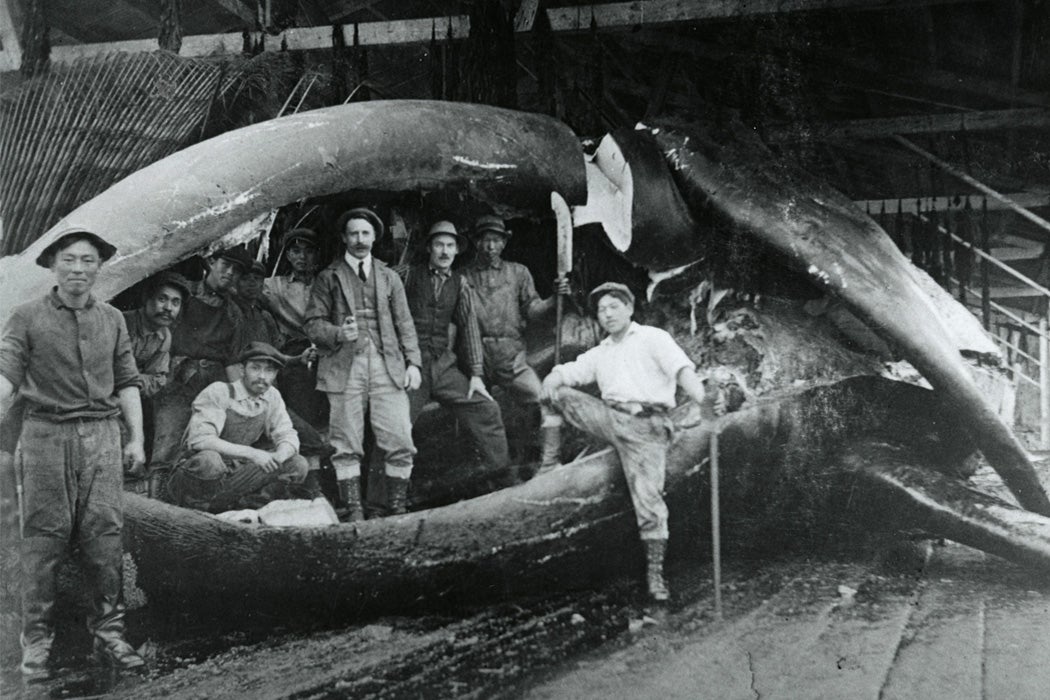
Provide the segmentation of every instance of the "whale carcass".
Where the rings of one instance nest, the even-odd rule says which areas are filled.
[[[982,395],[973,375],[996,377],[996,369],[970,367],[963,354],[992,362],[996,353],[971,317],[904,259],[886,235],[842,195],[779,160],[740,125],[665,124],[609,135],[588,155],[574,133],[552,118],[477,105],[422,101],[378,101],[305,112],[225,133],[140,170],[74,211],[20,255],[0,261],[0,286],[7,299],[43,294],[51,282],[47,272],[26,264],[65,229],[75,226],[102,232],[120,251],[100,273],[97,292],[106,297],[212,244],[273,208],[306,198],[339,193],[450,190],[489,204],[502,214],[542,215],[554,191],[571,204],[579,236],[599,225],[612,249],[649,274],[658,298],[662,278],[725,282],[759,259],[817,295],[832,297],[919,372],[932,389],[878,376],[880,363],[849,350],[837,370],[775,373],[753,357],[735,368],[752,396],[740,410],[714,421],[686,420],[669,458],[669,491],[704,475],[711,433],[720,432],[726,483],[726,517],[732,522],[734,508],[753,511],[772,485],[807,477],[850,489],[858,485],[897,506],[881,511],[890,528],[918,528],[1050,570],[1050,503],[1026,452]],[[320,614],[372,614],[383,607],[463,592],[504,591],[535,585],[577,585],[633,561],[632,518],[614,454],[605,450],[514,488],[400,517],[314,530],[252,529],[128,494],[125,537],[140,587],[153,604],[250,613],[314,609]],[[776,354],[785,323],[805,323],[798,300],[768,296],[761,309],[747,303],[730,310],[733,323],[712,324],[709,346],[690,348],[707,365],[719,365],[720,349],[735,342]],[[961,488],[953,470],[978,450],[1000,475],[1021,508]],[[681,297],[661,304],[682,343],[690,343]],[[680,520],[671,536],[689,529]]]

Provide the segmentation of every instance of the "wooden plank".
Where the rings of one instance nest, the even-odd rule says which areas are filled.
[[[9,4],[13,0],[0,0],[0,72],[19,70],[22,58],[22,53],[17,29],[14,24]]]
[[[897,214],[899,210],[909,214],[917,214],[920,210],[925,213],[933,210],[939,212],[964,209],[968,200],[971,210],[980,211],[985,195],[960,195],[929,196],[917,196],[888,199],[864,200],[853,201],[858,207],[875,215],[883,213],[883,207],[886,214]],[[1050,192],[1017,192],[1004,195],[1018,205],[1027,208],[1050,207]],[[1006,204],[994,199],[988,199],[988,210],[1005,210],[1011,208]]]
[[[1010,298],[1033,297],[1046,297],[1044,291],[1032,287],[1024,286],[995,286],[990,288],[990,298]]]
[[[1041,108],[997,110],[882,118],[862,119],[821,123],[803,127],[793,124],[771,127],[767,133],[767,140],[774,144],[801,141],[829,141],[889,137],[900,134],[942,133],[964,131],[968,132],[1022,127],[1037,128],[1050,128],[1050,110]]]
[[[539,8],[539,0],[523,0],[515,16],[514,23],[514,32],[526,32],[531,31]]]

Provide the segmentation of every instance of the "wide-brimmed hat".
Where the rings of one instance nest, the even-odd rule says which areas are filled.
[[[591,306],[596,312],[598,303],[603,296],[608,295],[612,295],[618,298],[622,301],[633,306],[635,301],[634,295],[626,285],[614,282],[606,282],[596,287],[589,293],[588,298]]]
[[[451,222],[446,220],[442,220],[431,225],[424,241],[424,246],[428,246],[431,240],[438,235],[447,235],[452,236],[456,241],[460,253],[469,245],[468,239],[457,232],[455,225]]]
[[[340,236],[344,233],[347,222],[353,219],[362,219],[369,222],[374,228],[376,240],[380,239],[383,235],[385,231],[385,227],[380,217],[371,209],[364,207],[356,207],[348,210],[341,215],[337,220],[335,227],[336,234]]]
[[[251,360],[263,360],[271,362],[279,368],[283,368],[285,364],[283,357],[274,347],[266,343],[258,341],[253,341],[247,345],[238,358],[238,362],[245,363]]]
[[[151,295],[157,292],[161,288],[166,286],[174,288],[179,291],[184,301],[192,295],[192,290],[189,282],[182,275],[172,271],[162,271],[147,279],[144,289],[146,295]]]
[[[316,248],[319,248],[319,238],[317,233],[311,229],[305,228],[295,228],[285,233],[281,240],[281,248],[288,248],[294,241],[301,240]]]
[[[211,257],[213,258],[226,260],[239,267],[243,273],[250,270],[253,262],[247,251],[240,247],[236,247],[216,252]]]
[[[473,233],[475,238],[479,238],[486,233],[497,233],[507,238],[511,237],[512,233],[506,226],[502,218],[494,215],[485,215],[478,218],[475,222]]]
[[[62,234],[39,254],[34,263],[42,267],[50,268],[57,252],[74,243],[78,240],[84,240],[90,242],[98,251],[101,262],[108,261],[116,252],[116,247],[106,241],[96,234],[84,229],[71,229]]]

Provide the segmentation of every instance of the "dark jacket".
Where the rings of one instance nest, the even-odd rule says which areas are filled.
[[[322,391],[341,392],[345,390],[355,350],[355,343],[344,343],[340,337],[340,329],[346,317],[354,315],[354,304],[351,296],[349,276],[355,273],[341,256],[319,274],[313,285],[305,316],[305,330],[311,341],[316,344],[320,352],[317,388]],[[404,386],[406,366],[410,364],[420,367],[423,363],[403,284],[398,275],[377,259],[373,258],[372,273],[375,279],[378,317],[380,329],[380,351],[391,379],[397,386]]]

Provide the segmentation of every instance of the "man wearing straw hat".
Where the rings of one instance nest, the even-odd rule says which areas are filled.
[[[0,339],[0,409],[5,411],[14,392],[19,392],[26,408],[21,433],[21,483],[23,487],[21,555],[23,582],[22,674],[28,681],[47,677],[53,640],[56,568],[74,536],[92,582],[92,608],[87,621],[96,658],[121,670],[143,670],[144,660],[124,638],[124,607],[122,597],[122,488],[123,464],[137,470],[145,462],[138,374],[125,321],[119,311],[90,294],[101,267],[117,250],[93,232],[76,230],[65,233],[45,248],[35,262],[53,271],[57,285],[46,296],[15,308]],[[122,452],[118,415],[123,415],[129,435]]]

